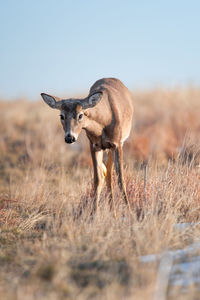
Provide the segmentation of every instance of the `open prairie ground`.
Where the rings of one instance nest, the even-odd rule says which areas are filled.
[[[135,113],[132,132],[124,147],[125,171],[126,186],[131,206],[131,210],[124,206],[116,184],[114,208],[111,212],[108,205],[108,196],[104,188],[97,213],[91,219],[90,214],[93,190],[92,185],[92,166],[88,142],[84,134],[80,137],[79,142],[71,146],[64,144],[64,134],[59,121],[59,112],[48,108],[42,100],[37,102],[19,101],[0,101],[0,299],[12,300],[17,299],[114,299],[199,299],[200,287],[200,268],[194,269],[192,263],[199,267],[200,245],[200,184],[200,90],[193,88],[178,88],[171,90],[157,89],[150,91],[134,91],[134,99]]]

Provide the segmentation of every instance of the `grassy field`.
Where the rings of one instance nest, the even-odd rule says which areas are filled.
[[[17,299],[107,299],[111,300],[126,299],[181,299],[195,299],[199,299],[199,284],[194,282],[185,288],[172,284],[165,278],[164,283],[158,283],[162,278],[162,271],[160,259],[146,263],[140,258],[149,254],[162,254],[169,250],[183,249],[193,243],[199,241],[200,231],[200,158],[200,90],[193,88],[179,88],[171,90],[157,89],[150,91],[134,91],[135,114],[132,132],[124,147],[125,165],[125,179],[132,210],[125,208],[115,185],[116,219],[108,207],[108,196],[104,188],[98,212],[91,221],[89,212],[93,194],[92,181],[92,166],[88,142],[84,134],[80,137],[79,142],[71,146],[64,144],[64,134],[59,121],[59,112],[49,109],[41,100],[37,102],[19,101],[0,101],[0,299],[12,300]],[[195,226],[177,230],[174,224],[192,222]],[[88,202],[81,216],[77,218],[80,206]],[[144,178],[147,186],[144,191]],[[195,255],[200,255],[199,249]],[[144,166],[147,171],[145,176]]]

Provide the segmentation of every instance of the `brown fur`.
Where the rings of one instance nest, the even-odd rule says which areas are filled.
[[[84,129],[90,142],[90,147],[94,170],[94,189],[95,193],[93,210],[96,211],[105,176],[108,189],[110,190],[111,198],[112,200],[112,179],[113,161],[115,168],[119,186],[122,192],[125,203],[129,204],[126,192],[123,176],[123,151],[122,149],[125,139],[129,136],[131,128],[133,111],[132,96],[128,89],[123,84],[120,80],[113,78],[105,78],[97,81],[94,84],[91,88],[88,96],[84,99],[69,99],[56,102],[54,97],[44,94],[41,95],[47,104],[54,108],[60,109],[64,119],[62,122],[63,127],[66,133],[72,134],[77,138],[81,130]],[[106,166],[103,163],[103,150],[109,149],[108,160]],[[78,118],[81,113],[85,115],[81,123]]]

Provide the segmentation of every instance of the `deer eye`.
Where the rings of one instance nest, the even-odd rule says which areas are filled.
[[[78,121],[81,121],[83,117],[83,113],[80,113],[78,117]]]
[[[60,115],[60,119],[63,120],[64,120],[64,116],[62,115]]]

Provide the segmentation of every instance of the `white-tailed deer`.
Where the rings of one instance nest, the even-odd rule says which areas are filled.
[[[110,204],[112,207],[112,179],[113,161],[118,179],[118,183],[119,187],[122,192],[125,203],[129,204],[126,192],[123,176],[123,152],[122,148],[124,142],[129,136],[132,124],[133,107],[132,100],[132,96],[128,89],[124,86],[120,80],[113,78],[105,78],[97,81],[94,84],[91,88],[88,96],[83,99],[66,99],[55,101],[58,99],[48,94],[42,93],[41,95],[43,99],[51,108],[58,109],[61,111],[60,116],[62,125],[65,132],[65,143],[74,143],[77,139],[81,130],[84,129],[90,142],[90,147],[94,170],[94,203],[93,210],[95,211],[97,207],[104,180],[106,178],[107,187],[110,192]],[[107,149],[109,149],[106,167],[103,162],[103,150]]]

